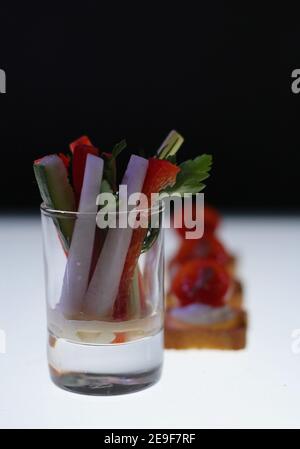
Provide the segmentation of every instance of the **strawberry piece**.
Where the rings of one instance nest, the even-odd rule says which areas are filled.
[[[196,259],[183,264],[174,278],[171,287],[171,291],[179,300],[182,306],[183,306],[193,303],[200,303],[209,305],[213,307],[221,307],[225,305],[225,296],[230,284],[230,279],[225,269],[215,261],[209,260]]]
[[[98,149],[92,146],[84,144],[77,144],[73,149],[73,159],[72,170],[73,186],[77,202],[77,206],[79,201],[82,187],[87,156],[90,154],[96,156],[100,155]]]
[[[129,290],[133,277],[135,268],[142,249],[143,242],[146,236],[148,230],[140,227],[134,230],[125,263],[119,287],[119,291],[114,306],[113,315],[115,319],[124,319],[127,314],[127,307],[129,294]],[[180,168],[168,161],[150,158],[148,168],[142,191],[150,200],[151,193],[158,193],[170,185],[174,184],[177,175],[180,170]]]
[[[146,177],[144,182],[143,189],[143,193],[148,196],[149,201],[151,193],[158,193],[162,190],[169,186],[174,184],[176,180],[176,177],[180,170],[179,167],[165,160],[151,158],[149,160],[149,164]]]
[[[196,258],[207,259],[212,259],[223,265],[229,262],[230,258],[225,248],[222,244],[213,234],[207,233],[201,239],[197,240],[183,240],[179,249],[177,253],[171,262],[171,266],[184,263],[185,262]]]
[[[90,140],[87,136],[82,136],[73,142],[69,144],[71,152],[73,153],[76,147],[80,145],[85,145],[93,147],[91,146],[93,146]]]

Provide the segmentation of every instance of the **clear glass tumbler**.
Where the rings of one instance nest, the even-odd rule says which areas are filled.
[[[101,229],[97,226],[99,214],[79,213],[53,210],[41,205],[45,270],[48,336],[48,360],[51,378],[55,384],[62,388],[79,393],[97,395],[107,395],[127,393],[142,389],[155,383],[160,377],[163,359],[164,281],[164,262],[162,218],[162,209],[148,210],[147,214],[155,217],[156,226],[146,229],[117,228]]]

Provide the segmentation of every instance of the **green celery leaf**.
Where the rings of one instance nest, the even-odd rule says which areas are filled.
[[[116,182],[117,178],[116,159],[121,152],[125,149],[127,145],[125,139],[123,139],[123,140],[115,145],[112,151],[111,156],[108,156],[104,157],[104,172],[103,176],[104,180],[106,180],[111,189],[111,191],[115,191],[117,189]],[[103,188],[108,188],[107,185]]]
[[[123,140],[116,144],[113,149],[112,152],[112,158],[116,159],[121,152],[127,147],[127,144],[125,139],[123,139]]]
[[[209,173],[211,169],[212,163],[212,156],[210,155],[204,154],[195,158],[195,159],[186,161],[179,165],[181,171],[178,173],[175,184],[165,190],[169,194],[192,194],[197,193],[204,189],[205,185],[201,182],[209,177]]]

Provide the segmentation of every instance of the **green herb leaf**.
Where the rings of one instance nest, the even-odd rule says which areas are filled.
[[[115,145],[110,156],[105,156],[104,159],[104,172],[103,176],[104,180],[106,180],[108,185],[110,186],[112,192],[116,191],[117,188],[116,183],[117,178],[116,167],[116,159],[121,152],[126,148],[127,144],[125,139],[123,139],[123,140]],[[108,188],[106,184],[103,188]]]
[[[127,147],[127,144],[125,139],[123,139],[123,140],[116,144],[113,149],[112,152],[112,158],[116,159],[121,152]]]
[[[209,173],[211,169],[212,163],[212,156],[207,154],[202,155],[195,158],[196,159],[186,161],[179,165],[181,171],[178,173],[175,184],[165,190],[169,194],[192,194],[197,193],[203,190],[206,185],[201,182],[209,177]]]

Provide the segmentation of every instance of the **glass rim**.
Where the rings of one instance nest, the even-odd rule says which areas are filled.
[[[101,214],[101,210],[94,212],[83,212],[73,211],[54,209],[50,207],[46,206],[46,205],[43,201],[40,205],[40,210],[42,214],[47,216],[64,218],[81,217],[97,216],[97,215]],[[164,211],[165,207],[161,200],[157,205],[147,208],[139,209],[138,212],[146,212],[152,215],[160,213]],[[108,211],[102,212],[103,215],[112,214],[118,215],[125,214],[127,215],[135,209],[130,210],[122,211]]]

